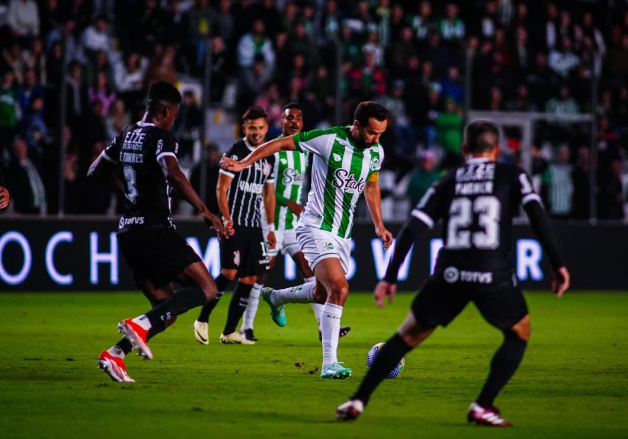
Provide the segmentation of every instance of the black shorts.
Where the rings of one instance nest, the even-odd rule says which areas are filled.
[[[139,288],[147,281],[151,282],[156,288],[160,288],[170,283],[189,266],[194,263],[201,261],[201,259],[180,235],[173,229],[165,227],[125,230],[118,233],[117,237],[120,250],[133,275],[136,284]]]
[[[509,329],[529,312],[522,292],[514,275],[503,276],[501,281],[490,285],[462,282],[459,278],[452,282],[452,277],[447,282],[442,274],[435,274],[428,279],[416,296],[411,306],[412,311],[418,323],[426,327],[447,326],[465,307],[469,302],[473,302],[476,306],[485,320],[502,330]]]
[[[269,263],[268,257],[266,251],[264,236],[261,228],[235,226],[235,234],[226,240],[221,240],[220,245],[220,254],[221,268],[238,270],[238,278],[247,277],[261,274],[266,271]]]

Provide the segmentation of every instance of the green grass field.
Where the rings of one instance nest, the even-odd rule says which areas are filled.
[[[288,327],[279,329],[271,322],[266,305],[261,302],[256,331],[260,341],[256,346],[223,346],[217,340],[225,320],[227,300],[223,300],[210,320],[210,346],[201,346],[194,341],[190,326],[197,312],[184,314],[174,326],[151,342],[155,360],[146,362],[132,355],[127,363],[128,371],[138,382],[127,386],[112,382],[94,366],[99,352],[117,340],[116,322],[145,311],[147,302],[139,293],[115,294],[0,294],[0,438],[110,438],[124,437],[179,438],[248,438],[257,437],[316,438],[419,437],[590,438],[628,438],[628,293],[574,293],[558,300],[549,294],[528,294],[534,335],[519,373],[496,401],[505,417],[516,425],[510,431],[469,427],[465,422],[466,409],[477,394],[485,378],[491,356],[501,340],[500,334],[483,321],[472,305],[446,330],[439,329],[425,344],[407,356],[406,369],[398,379],[387,381],[379,388],[363,417],[354,424],[338,424],[333,419],[335,407],[350,395],[366,372],[365,357],[372,344],[388,339],[405,316],[412,295],[400,295],[394,305],[379,311],[368,294],[352,294],[346,306],[343,321],[354,329],[340,344],[340,359],[354,369],[354,376],[347,381],[322,381],[317,377],[321,354],[311,307],[291,304],[288,310]]]

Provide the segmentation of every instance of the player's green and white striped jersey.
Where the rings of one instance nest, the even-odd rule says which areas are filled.
[[[281,151],[275,154],[275,192],[282,195],[287,199],[300,204],[302,197],[303,180],[306,172],[308,159],[308,154],[300,151]],[[275,230],[286,230],[293,229],[297,226],[298,217],[286,206],[277,203],[275,213]]]
[[[383,149],[380,144],[363,149],[356,147],[351,137],[350,126],[316,130],[295,134],[294,140],[297,150],[314,153],[312,168],[312,185],[305,210],[301,216],[302,223],[330,232],[344,238],[350,238],[356,206],[370,176],[380,170],[384,156]]]

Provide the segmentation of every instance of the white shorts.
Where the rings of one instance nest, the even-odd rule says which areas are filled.
[[[296,229],[296,235],[300,248],[313,271],[318,262],[328,258],[338,258],[346,275],[348,272],[351,249],[351,239],[345,239],[326,231],[299,223]]]
[[[276,240],[275,248],[271,249],[268,246],[268,239],[266,234],[266,241],[267,253],[269,257],[276,257],[280,251],[283,255],[287,254],[291,256],[301,251],[296,237],[296,233],[294,229],[287,230],[273,230]]]

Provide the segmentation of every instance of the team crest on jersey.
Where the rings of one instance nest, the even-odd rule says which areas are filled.
[[[272,170],[272,166],[267,162],[264,162],[262,166],[263,175],[266,177],[267,177],[271,174]]]
[[[237,266],[241,265],[240,264],[240,254],[239,250],[233,252],[234,256],[234,264]]]
[[[325,248],[328,250],[333,250],[334,248],[334,247],[333,243],[329,242],[328,241],[325,245]]]
[[[238,156],[234,154],[234,155],[231,156],[232,159],[237,161],[238,159],[239,161],[239,157]]]
[[[380,158],[378,157],[372,157],[370,161],[370,171],[375,171],[380,169]]]
[[[332,156],[334,161],[338,161],[337,162],[342,160],[342,158],[339,154],[335,153],[333,153]]]

